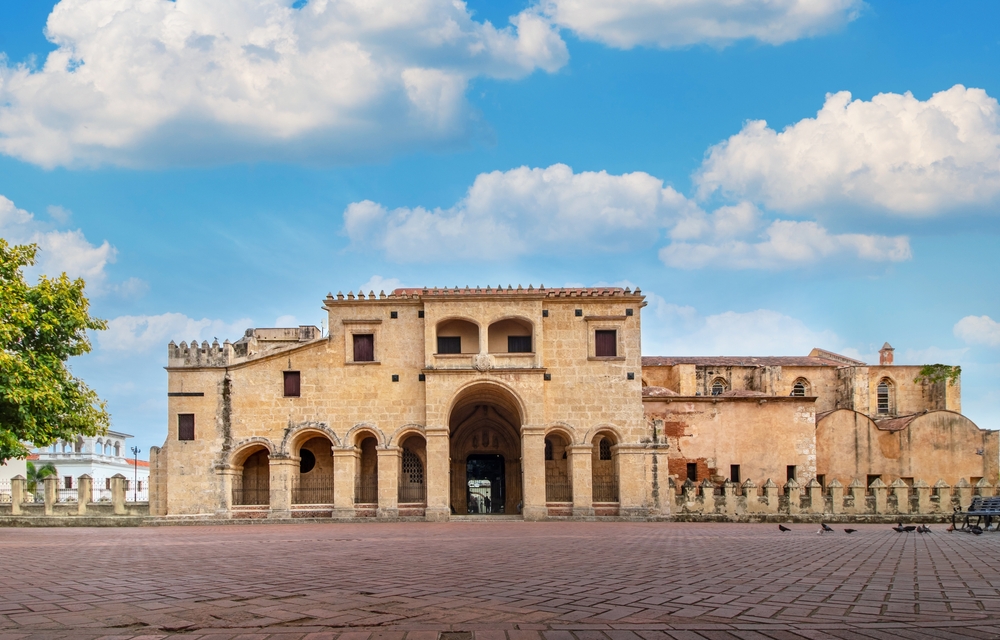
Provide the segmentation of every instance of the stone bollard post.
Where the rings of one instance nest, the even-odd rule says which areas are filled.
[[[977,482],[975,486],[975,495],[983,497],[992,497],[994,494],[994,490],[993,486],[989,484],[988,480],[984,477]]]
[[[816,478],[813,478],[807,483],[806,487],[810,502],[809,513],[820,514],[825,513],[825,500],[823,494],[823,488]]]
[[[891,483],[890,488],[896,500],[896,509],[898,514],[903,515],[909,514],[909,489],[905,482],[900,479],[896,479]]]
[[[793,478],[788,480],[784,488],[788,497],[789,513],[791,515],[798,514],[801,509],[801,497],[800,486],[796,480]]]
[[[871,483],[870,488],[875,496],[875,514],[885,514],[887,511],[887,487],[883,481],[879,478],[877,478]]]
[[[92,496],[93,480],[90,475],[84,474],[78,478],[77,494],[78,515],[86,515],[87,507],[88,503],[92,500]]]
[[[966,479],[961,478],[955,486],[955,490],[954,493],[957,494],[958,500],[958,505],[962,510],[966,510],[971,505],[972,493],[972,487]]]
[[[949,514],[953,512],[953,507],[951,486],[944,482],[943,479],[939,479],[935,484],[933,488],[938,500],[938,512],[941,513]]]
[[[723,484],[723,490],[725,509],[725,513],[729,516],[735,516],[737,511],[737,506],[736,485],[728,480]]]
[[[689,479],[687,479],[682,486],[684,506],[684,510],[689,512],[698,510],[697,509],[696,485]]]
[[[111,479],[111,488],[113,511],[115,515],[126,515],[126,479],[124,475],[120,474],[115,474]]]
[[[930,487],[924,480],[916,480],[914,483],[913,488],[917,496],[917,512],[920,514],[928,514],[932,512],[930,498]]]
[[[59,478],[54,475],[50,475],[43,478],[44,494],[44,512],[46,516],[51,516],[54,512],[54,506],[58,501],[58,486]]]
[[[866,488],[860,479],[854,478],[848,487],[850,493],[853,501],[853,507],[850,512],[853,514],[863,514],[867,512]]]
[[[742,484],[743,493],[746,503],[746,509],[748,513],[759,513],[762,511],[757,486],[752,480],[748,479]]]
[[[779,505],[779,487],[769,478],[763,486],[766,500],[766,512],[770,514],[774,514],[778,513]]]
[[[23,502],[26,491],[26,479],[20,475],[12,477],[11,484],[11,495],[12,515],[19,515],[23,512],[21,506]]]
[[[840,514],[844,512],[844,489],[842,484],[835,478],[828,485],[831,497],[831,512],[834,514]]]
[[[703,509],[703,513],[710,514],[716,513],[715,490],[715,485],[710,479],[704,479],[700,485],[701,491],[701,496]]]

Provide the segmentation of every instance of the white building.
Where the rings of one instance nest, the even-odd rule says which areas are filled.
[[[78,477],[85,474],[93,478],[94,501],[110,500],[110,478],[119,473],[127,478],[127,500],[146,500],[148,495],[149,465],[147,461],[130,459],[130,447],[127,441],[131,435],[109,430],[105,435],[88,437],[80,436],[73,442],[61,441],[48,447],[35,449],[39,459],[33,462],[38,468],[51,462],[56,468],[59,476],[60,500],[77,499]]]

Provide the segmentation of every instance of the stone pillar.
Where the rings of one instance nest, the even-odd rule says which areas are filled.
[[[715,488],[716,488],[715,484],[707,478],[700,483],[702,506],[702,512],[706,514],[711,514],[716,513]]]
[[[975,495],[983,497],[992,497],[994,494],[994,487],[988,483],[987,478],[983,477],[975,484]]]
[[[355,447],[348,446],[333,448],[334,470],[334,501],[333,518],[351,518],[355,517],[354,499],[355,495],[355,478],[358,453]]]
[[[917,496],[917,513],[923,515],[931,513],[930,492],[930,487],[924,480],[916,480],[914,483],[913,488]]]
[[[544,428],[524,426],[522,430],[522,448],[523,506],[522,513],[525,520],[543,520],[547,515],[545,495],[544,432]]]
[[[12,477],[11,484],[11,493],[12,515],[20,515],[22,512],[22,505],[26,491],[26,479],[20,475]]]
[[[398,446],[377,449],[378,469],[378,501],[377,518],[382,519],[397,519],[399,515],[398,503],[399,479],[402,451]]]
[[[954,491],[958,498],[958,506],[963,510],[967,510],[971,504],[972,496],[972,487],[966,479],[961,478],[955,486]]]
[[[44,512],[46,516],[53,515],[55,502],[58,502],[58,488],[59,478],[54,475],[50,475],[43,478],[44,494]]]
[[[269,461],[269,470],[270,474],[269,483],[269,509],[268,518],[279,519],[291,518],[292,483],[294,475],[300,462],[297,458],[272,456]]]
[[[447,521],[450,517],[450,442],[448,426],[428,428],[425,433],[427,458],[426,496],[427,504],[424,517],[428,521]]]
[[[215,468],[218,475],[217,482],[220,491],[219,500],[219,505],[215,515],[224,518],[232,518],[232,506],[234,478],[243,472],[227,465]]]
[[[724,507],[726,515],[732,517],[736,516],[737,510],[737,506],[736,485],[730,481],[728,479],[723,485]]]
[[[766,512],[770,514],[774,514],[778,513],[779,507],[779,487],[769,478],[763,486],[766,502]]]
[[[746,503],[746,509],[748,513],[759,513],[763,510],[759,498],[757,485],[751,480],[747,479],[742,485],[743,492]]]
[[[120,474],[116,474],[110,478],[113,509],[114,515],[126,515],[126,479],[124,475]]]
[[[810,502],[809,513],[818,514],[825,513],[825,499],[823,493],[823,488],[816,478],[811,478],[806,487]]]
[[[940,478],[935,484],[933,488],[934,492],[938,499],[938,504],[937,508],[939,513],[949,514],[953,512],[952,494],[951,487]]]
[[[842,484],[835,478],[828,484],[831,498],[831,513],[836,514],[842,514],[844,511],[844,489]]]
[[[593,444],[577,444],[567,447],[572,479],[573,505],[573,517],[590,517],[594,516],[593,502],[592,471]]]
[[[860,479],[854,478],[848,487],[850,493],[853,501],[853,507],[849,512],[853,514],[863,514],[867,512],[867,499],[865,486]]]
[[[903,515],[909,514],[910,510],[909,505],[909,489],[905,482],[900,479],[897,479],[890,484],[890,488],[896,499],[897,506],[896,506],[898,514]]]
[[[648,466],[646,456],[650,455],[650,451],[643,445],[635,445],[619,444],[612,446],[612,455],[616,458],[619,488],[619,514],[624,517],[645,517],[649,515],[650,503],[647,499],[647,488],[651,483],[651,479],[647,474]]]
[[[78,477],[77,495],[78,515],[86,515],[87,507],[88,503],[92,500],[93,480],[90,475],[85,474]]]
[[[784,487],[788,498],[789,512],[790,515],[794,515],[800,513],[801,509],[801,495],[800,486],[794,478],[789,479]]]
[[[875,498],[875,514],[883,514],[887,513],[887,487],[883,481],[879,478],[876,478],[869,486],[873,493]]]

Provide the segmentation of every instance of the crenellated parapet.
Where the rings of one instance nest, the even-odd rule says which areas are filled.
[[[204,340],[200,344],[195,339],[189,344],[183,340],[179,345],[171,341],[168,345],[168,367],[210,367],[227,366],[232,362],[234,350],[232,345],[227,339],[220,345],[216,339],[211,344]]]
[[[398,288],[387,294],[384,290],[377,293],[371,291],[366,295],[363,291],[333,294],[329,293],[324,302],[327,307],[343,304],[355,303],[360,301],[391,302],[406,300],[458,300],[472,298],[517,298],[540,299],[563,298],[641,298],[642,294],[639,288],[634,289],[614,287],[570,288],[547,288],[543,285],[536,288],[532,285],[516,287],[499,285],[495,287],[488,286],[443,288]]]
[[[298,346],[302,344],[322,339],[322,334],[319,327],[304,325],[299,327],[285,328],[248,328],[243,337],[235,343],[225,340],[221,345],[216,339],[211,343],[194,340],[189,344],[183,341],[179,345],[172,341],[168,345],[168,368],[189,367],[224,367]]]

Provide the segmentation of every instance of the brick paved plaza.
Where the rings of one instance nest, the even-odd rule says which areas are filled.
[[[947,534],[940,525],[927,535],[893,533],[887,525],[860,525],[856,534],[816,534],[817,525],[792,525],[794,531],[781,534],[774,524],[452,522],[447,523],[243,525],[89,529],[0,529],[0,640],[26,637],[113,638],[243,638],[438,639],[537,640],[671,638],[1000,638],[1000,535]]]

